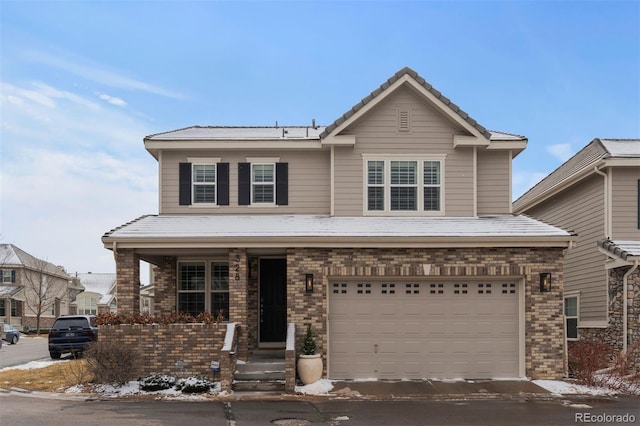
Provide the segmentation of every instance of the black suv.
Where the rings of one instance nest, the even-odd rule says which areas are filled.
[[[59,359],[63,353],[76,353],[80,354],[91,344],[98,340],[98,331],[95,316],[89,315],[71,315],[67,316],[61,316],[56,319],[48,335],[48,343],[50,355],[52,359]]]

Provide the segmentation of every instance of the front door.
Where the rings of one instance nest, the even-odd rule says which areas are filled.
[[[286,259],[260,259],[260,343],[283,343],[286,339]]]

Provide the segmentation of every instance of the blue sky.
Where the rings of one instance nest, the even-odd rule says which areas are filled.
[[[296,125],[329,124],[401,68],[408,65],[487,128],[528,136],[530,145],[513,163],[513,194],[517,197],[594,138],[640,138],[640,2],[476,1],[233,2],[201,1],[46,1],[0,1],[0,186],[0,232],[2,242],[15,244],[34,255],[64,266],[68,272],[113,272],[113,255],[99,241],[103,232],[144,214],[157,213],[157,163],[144,149],[142,139],[146,135],[193,125]]]

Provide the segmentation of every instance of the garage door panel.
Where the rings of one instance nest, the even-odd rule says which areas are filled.
[[[505,288],[501,283],[475,282],[470,279],[462,283],[395,283],[370,283],[370,294],[357,294],[356,284],[340,285],[341,293],[330,293],[330,336],[329,373],[331,378],[459,378],[517,377],[519,369],[519,310],[517,286],[507,283]],[[366,361],[357,359],[365,356]]]

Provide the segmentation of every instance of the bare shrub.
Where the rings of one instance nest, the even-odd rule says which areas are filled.
[[[591,386],[597,385],[598,379],[595,373],[608,366],[611,356],[611,349],[605,343],[589,340],[581,340],[571,345],[568,354],[569,366],[570,374],[583,384]]]
[[[82,385],[87,383],[92,380],[92,375],[87,366],[85,360],[74,357],[76,359],[63,364],[63,368],[62,373],[63,374],[65,383],[70,386]]]
[[[95,383],[110,384],[124,384],[139,377],[139,373],[141,369],[141,358],[139,353],[135,349],[128,345],[124,345],[114,341],[100,339],[92,345],[84,354],[87,366],[92,375]]]

